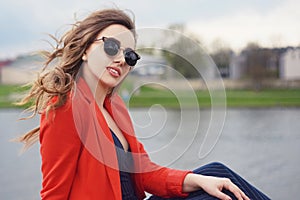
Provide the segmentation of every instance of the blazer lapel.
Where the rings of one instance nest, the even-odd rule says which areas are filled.
[[[106,171],[108,175],[111,186],[112,187],[114,192],[114,196],[118,199],[121,198],[121,191],[120,178],[118,161],[115,147],[111,133],[103,115],[95,102],[94,106],[96,110],[96,119],[95,123],[97,132],[97,141],[101,150],[103,160],[100,160],[106,168]]]
[[[125,104],[119,95],[115,94],[111,97],[110,98],[106,98],[105,102],[105,106],[108,111],[116,123],[118,127],[119,127],[130,146],[131,152],[137,153],[138,151],[137,142],[134,131],[133,125],[129,114],[127,108]]]
[[[79,131],[79,135],[86,149],[105,167],[111,187],[113,190],[115,199],[121,199],[121,189],[120,180],[119,169],[116,151],[112,136],[108,126],[104,117],[95,101],[94,97],[89,88],[83,79],[79,79],[78,84],[77,83],[79,91],[75,91],[75,95],[73,97],[73,106],[74,116],[78,122],[76,126]]]

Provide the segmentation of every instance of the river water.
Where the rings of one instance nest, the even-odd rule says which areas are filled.
[[[273,199],[297,199],[300,186],[300,108],[244,109],[226,109],[225,120],[213,118],[209,110],[195,111],[191,110],[183,112],[176,110],[166,110],[158,108],[156,109],[129,109],[136,129],[137,135],[144,145],[152,159],[159,164],[180,169],[192,169],[204,164],[214,161],[222,162],[238,173]],[[1,158],[0,165],[0,199],[19,200],[28,200],[39,199],[39,192],[41,184],[39,145],[35,145],[24,153],[20,155],[21,144],[9,142],[10,139],[38,125],[38,117],[28,121],[16,121],[20,116],[20,110],[9,109],[0,111],[1,134],[0,139],[0,154]],[[213,119],[219,123],[212,124]],[[218,129],[214,133],[214,127]]]

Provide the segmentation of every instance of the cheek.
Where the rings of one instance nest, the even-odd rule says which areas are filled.
[[[92,73],[100,78],[104,71],[106,67],[109,63],[110,60],[107,57],[104,52],[103,53],[99,47],[97,47],[92,50],[92,51],[87,54],[87,63],[89,68],[92,72]]]

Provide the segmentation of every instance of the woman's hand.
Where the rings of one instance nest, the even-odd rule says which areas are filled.
[[[216,197],[223,200],[232,200],[229,196],[222,192],[223,188],[228,190],[234,194],[238,200],[250,200],[238,187],[227,178],[221,178],[196,174],[191,173],[186,176],[184,180],[183,187],[183,192],[190,192],[202,189],[206,192],[212,196]]]

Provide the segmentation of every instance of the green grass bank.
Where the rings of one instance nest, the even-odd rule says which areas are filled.
[[[147,86],[142,86],[138,92],[133,93],[127,103],[131,107],[148,107],[157,104],[164,106],[164,107],[177,108],[180,106],[194,107],[197,103],[202,108],[210,107],[212,100],[211,95],[217,103],[224,103],[224,97],[226,97],[226,103],[227,107],[300,107],[300,89],[264,89],[259,91],[247,90],[225,90],[225,96],[217,92],[212,94],[208,91],[197,91],[193,94],[182,91],[176,94],[169,90],[165,89],[154,88]],[[29,87],[21,87],[17,85],[0,85],[0,108],[17,108],[13,103],[23,95]]]

